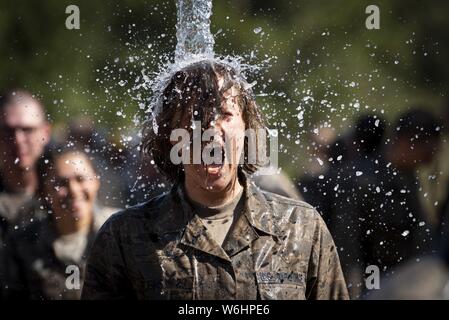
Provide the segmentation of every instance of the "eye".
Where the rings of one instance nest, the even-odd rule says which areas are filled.
[[[29,127],[23,127],[22,129],[25,134],[29,134],[33,133],[36,129],[37,128]]]

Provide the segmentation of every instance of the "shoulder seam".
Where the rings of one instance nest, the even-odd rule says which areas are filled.
[[[301,200],[289,198],[278,194],[263,190],[261,190],[263,194],[266,194],[272,198],[276,201],[283,204],[287,204],[305,208],[310,209],[317,210],[313,206]]]

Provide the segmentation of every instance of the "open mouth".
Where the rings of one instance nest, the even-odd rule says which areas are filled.
[[[206,164],[203,165],[207,174],[212,175],[220,175],[225,163],[225,154],[224,150],[222,146],[215,146],[213,147],[207,147],[204,149],[208,152],[206,154],[210,155],[212,161],[205,161]]]

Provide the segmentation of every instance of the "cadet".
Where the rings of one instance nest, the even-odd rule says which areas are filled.
[[[155,117],[144,131],[144,150],[151,152],[158,167],[173,184],[171,191],[144,203],[118,213],[109,219],[100,231],[89,255],[82,297],[86,299],[117,299],[121,298],[154,299],[346,299],[348,295],[334,243],[320,215],[309,204],[260,190],[254,185],[249,176],[259,165],[250,162],[247,155],[241,164],[232,160],[239,159],[243,152],[251,149],[243,136],[246,129],[265,130],[261,111],[256,105],[249,86],[230,66],[210,61],[201,61],[190,65],[175,73],[169,80],[160,98]],[[201,121],[202,130],[210,129],[214,130],[214,153],[221,150],[222,160],[208,165],[206,161],[196,164],[174,163],[171,136],[173,130],[179,128],[189,130],[191,138],[194,125],[193,121]],[[223,156],[224,140],[231,146],[231,153]],[[204,156],[207,145],[202,147]]]

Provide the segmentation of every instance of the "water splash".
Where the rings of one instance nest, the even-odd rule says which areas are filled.
[[[214,59],[214,39],[210,29],[210,18],[212,11],[212,0],[177,0],[177,20],[176,31],[177,42],[175,54],[175,62],[180,62],[184,60],[190,60],[194,56],[200,56],[206,59]]]
[[[123,82],[117,81],[120,87],[128,87],[128,93],[130,97],[144,114],[136,115],[132,119],[136,128],[146,124],[151,124],[153,132],[157,134],[158,130],[156,119],[161,111],[162,97],[163,91],[174,74],[178,71],[196,62],[207,60],[226,65],[233,69],[248,87],[247,89],[256,85],[256,81],[251,82],[246,80],[263,79],[261,75],[272,63],[274,57],[266,55],[261,59],[256,57],[256,51],[253,47],[250,53],[238,55],[222,55],[214,53],[214,45],[215,41],[210,29],[210,19],[212,12],[212,0],[176,0],[177,12],[176,36],[177,40],[175,53],[157,53],[157,45],[146,43],[144,52],[140,55],[133,51],[127,62],[127,70],[131,74],[136,74],[136,79]],[[153,58],[151,63],[157,63],[156,70],[152,71],[144,63],[149,56]],[[260,93],[256,96],[268,95]]]
[[[249,75],[253,75],[265,68],[270,62],[269,58],[257,64],[246,63],[244,58],[240,56],[216,56],[211,58],[207,58],[203,55],[199,54],[188,54],[187,58],[177,61],[174,63],[169,62],[160,66],[158,72],[154,74],[151,81],[144,85],[151,91],[152,95],[150,100],[149,107],[145,112],[150,113],[148,120],[152,122],[153,131],[157,134],[158,128],[156,121],[157,116],[161,111],[163,92],[170,80],[177,71],[181,70],[194,63],[205,60],[213,60],[213,62],[226,65],[233,69],[238,77],[248,86],[246,89],[253,87],[257,82],[248,83],[247,80]]]

